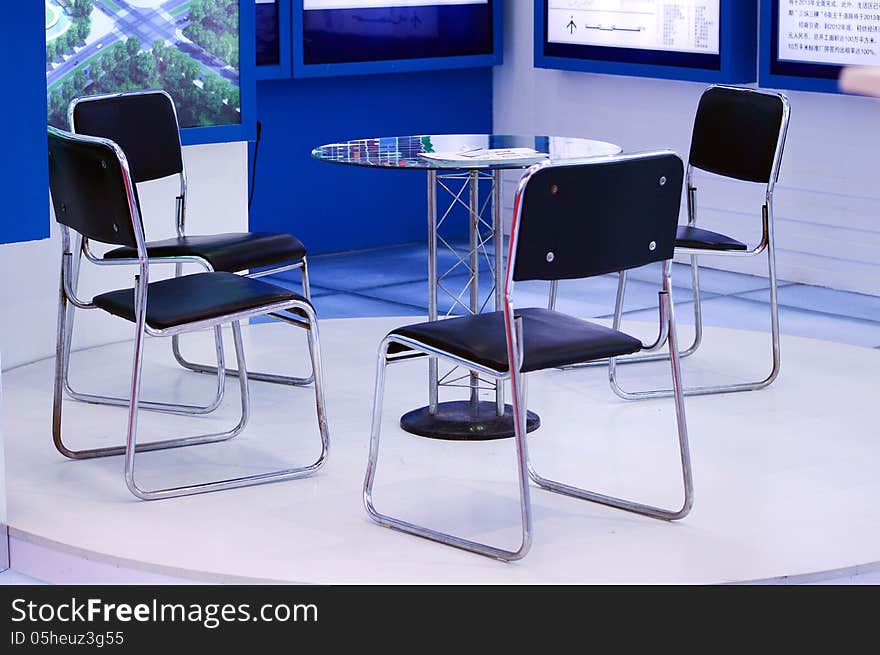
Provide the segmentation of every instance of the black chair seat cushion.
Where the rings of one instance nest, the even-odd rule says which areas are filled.
[[[243,270],[286,263],[297,263],[306,256],[306,247],[293,235],[267,232],[249,232],[187,236],[146,243],[149,257],[162,257],[195,255],[206,259],[216,271],[238,272]],[[137,258],[136,249],[126,247],[112,250],[105,254],[106,259]]]
[[[153,329],[165,329],[219,317],[291,300],[308,301],[299,294],[263,281],[226,272],[205,272],[165,280],[149,284],[147,294],[147,307],[146,322]],[[105,293],[95,297],[93,301],[96,306],[114,315],[135,322],[134,289],[124,289]]]
[[[626,334],[561,313],[539,308],[515,309],[515,316],[523,316],[523,371],[528,372],[563,366],[638,352],[643,347],[640,341]],[[412,339],[500,372],[509,371],[503,313],[494,312],[410,325],[396,329],[389,334]],[[391,354],[406,352],[405,346],[392,344]]]
[[[748,249],[747,245],[737,240],[723,234],[691,226],[679,226],[677,230],[676,243],[676,247],[721,251],[733,250],[736,251],[744,251]]]

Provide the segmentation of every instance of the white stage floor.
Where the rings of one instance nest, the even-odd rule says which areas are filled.
[[[680,523],[664,523],[533,488],[534,544],[524,561],[505,564],[380,527],[368,520],[360,499],[366,459],[376,347],[387,329],[413,319],[326,320],[321,324],[331,442],[330,462],[313,478],[153,503],[138,501],[124,487],[121,458],[77,462],[64,459],[52,447],[50,425],[53,360],[41,362],[4,373],[9,499],[13,568],[48,581],[87,582],[96,565],[104,569],[102,580],[121,582],[178,579],[231,582],[354,583],[709,583],[837,577],[880,568],[880,432],[875,425],[880,351],[794,337],[782,337],[783,370],[779,380],[766,391],[686,399],[696,486],[694,511]],[[543,427],[529,438],[533,462],[542,474],[607,493],[676,507],[681,495],[672,401],[624,402],[611,393],[604,368],[532,375],[529,407],[541,415]],[[498,545],[515,546],[519,523],[512,440],[469,444],[422,439],[404,433],[396,426],[401,413],[427,402],[427,373],[424,361],[390,367],[375,501],[381,511]],[[230,442],[138,456],[138,476],[143,485],[176,484],[312,461],[319,450],[312,391],[252,383],[253,418],[245,434]],[[709,328],[701,353],[685,363],[685,384],[762,378],[769,363],[768,334]],[[211,378],[181,371],[170,357],[168,339],[149,341],[143,397],[198,401],[211,395]],[[130,344],[117,344],[74,354],[74,383],[84,389],[125,394],[129,379]],[[246,329],[250,369],[304,367],[302,332],[274,322]],[[122,442],[126,411],[67,402],[64,417],[67,438],[75,447]],[[193,419],[141,412],[141,440],[200,432],[236,421],[237,389],[233,379],[218,417]],[[626,385],[668,383],[668,365],[657,363],[622,368]],[[201,334],[186,344],[191,355],[211,352]],[[647,340],[651,326],[638,325]]]

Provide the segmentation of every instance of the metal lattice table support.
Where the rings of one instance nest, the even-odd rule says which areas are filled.
[[[493,310],[500,310],[503,302],[504,258],[502,182],[503,170],[473,170],[440,174],[435,170],[428,171],[428,263],[429,321],[441,320],[438,297],[441,292],[453,302],[442,318],[462,313],[472,315],[481,313],[491,306]],[[483,440],[513,437],[512,408],[504,402],[504,385],[481,379],[478,374],[454,367],[441,376],[437,358],[429,358],[429,405],[405,414],[401,419],[401,427],[412,433],[428,437],[459,440]],[[467,210],[469,233],[468,253],[464,255],[441,234],[441,226],[454,219],[456,207]],[[440,402],[440,388],[468,388],[470,397],[465,401]],[[441,273],[438,269],[438,253],[441,247],[455,256],[455,264]],[[481,297],[479,285],[481,270],[483,265],[494,282],[486,297]],[[452,276],[463,271],[467,276],[465,284],[459,292],[453,284]],[[528,427],[530,431],[539,428],[540,421],[536,414],[528,413]],[[480,391],[494,393],[494,401],[480,401]],[[443,212],[439,212],[438,194],[449,200]],[[481,196],[481,183],[488,183],[490,190]],[[490,246],[493,250],[493,256],[488,255]]]
[[[499,309],[502,303],[504,273],[502,213],[502,170],[523,170],[535,162],[530,158],[499,161],[493,168],[485,168],[476,160],[437,157],[443,153],[466,153],[481,149],[500,150],[524,148],[527,152],[544,153],[553,159],[580,159],[617,154],[622,150],[615,144],[589,139],[540,135],[462,134],[418,135],[361,139],[318,146],[311,155],[318,160],[353,166],[395,170],[425,171],[428,177],[429,309],[430,320],[439,320],[438,293],[452,299],[450,313],[476,314],[487,309]],[[402,428],[411,433],[433,438],[467,440],[482,440],[514,436],[512,408],[505,404],[503,389],[466,371],[454,370],[440,377],[437,359],[429,360],[429,389],[427,406],[405,414],[401,419]],[[463,257],[439,231],[448,220],[451,225],[460,219],[456,208],[466,209],[471,243],[467,255]],[[468,400],[441,403],[439,392],[461,387],[468,388]],[[450,269],[438,274],[438,245],[455,254],[455,262]],[[484,265],[495,283],[486,297],[480,298],[479,284]],[[458,271],[467,273],[465,286],[458,292],[454,287]],[[531,431],[539,426],[539,417],[529,412],[526,428]],[[438,195],[449,201],[442,214],[438,214]],[[480,392],[494,393],[493,401],[480,401]]]

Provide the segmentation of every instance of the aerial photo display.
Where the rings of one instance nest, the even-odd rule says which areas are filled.
[[[46,70],[49,124],[68,130],[67,108],[71,100],[79,96],[145,89],[165,89],[175,101],[181,127],[197,127],[240,124],[239,45],[239,0],[46,0]]]

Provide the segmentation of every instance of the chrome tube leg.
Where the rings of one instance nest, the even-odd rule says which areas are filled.
[[[171,337],[172,351],[173,355],[178,364],[185,368],[201,373],[205,371],[195,369],[193,364],[186,360],[182,354],[180,348],[180,335],[174,335]]]
[[[53,441],[57,450],[66,457],[73,459],[86,459],[124,454],[125,445],[81,450],[70,449],[63,441],[62,417],[64,396],[66,389],[65,381],[69,367],[70,359],[69,340],[71,329],[70,319],[72,315],[70,310],[72,306],[64,290],[64,275],[71,275],[70,262],[72,255],[68,252],[62,257],[62,271],[59,292],[58,319],[56,339],[56,358],[55,385],[53,399]],[[129,407],[129,400],[83,394],[74,392],[74,399],[108,405]],[[173,405],[168,405],[161,403],[149,403],[150,408],[170,413],[191,414],[205,413],[205,408]],[[194,444],[194,438],[147,443],[138,446],[138,450],[157,450]],[[222,400],[222,373],[225,367],[220,350],[218,362],[221,372],[220,379],[221,387],[217,393]],[[140,400],[139,406],[142,410],[147,403]],[[222,440],[218,437],[211,440]]]
[[[527,479],[523,496],[522,474],[520,478],[523,524],[523,544],[514,552],[454,536],[383,514],[376,509],[373,498],[373,493],[378,463],[385,381],[388,363],[387,354],[391,342],[387,339],[380,344],[376,367],[376,379],[374,391],[369,453],[363,489],[363,500],[366,511],[373,521],[384,527],[504,561],[519,559],[525,555],[530,545],[531,533],[531,518]],[[518,451],[520,462],[526,454],[518,445]],[[518,443],[524,443],[525,429],[523,429]],[[521,421],[525,427],[525,416]]]
[[[64,360],[65,364],[63,378],[63,383],[65,392],[72,397],[75,393],[72,389],[69,380],[69,369],[70,355],[72,348],[74,317],[76,308],[72,303],[68,303],[66,320],[65,337]],[[72,238],[72,247],[70,257],[70,264],[68,272],[70,275],[69,285],[73,292],[77,294],[82,258],[82,237],[75,235]],[[76,259],[73,258],[72,252],[78,253]]]
[[[253,475],[190,485],[148,491],[141,488],[135,482],[134,474],[135,452],[142,450],[135,446],[136,412],[130,430],[126,450],[126,482],[131,492],[136,496],[144,500],[155,500],[225,490],[258,484],[301,478],[312,474],[324,464],[329,446],[329,434],[324,406],[322,375],[318,336],[316,331],[310,340],[311,360],[316,372],[316,401],[318,417],[318,425],[322,441],[321,454],[316,462],[307,466],[291,468]],[[192,443],[207,443],[218,440],[218,437],[229,438],[241,432],[247,424],[250,414],[249,382],[240,323],[236,321],[231,324],[238,368],[242,373],[238,376],[241,395],[241,417],[237,425],[231,430],[220,435],[207,435],[199,437],[191,437],[184,441]],[[308,314],[312,329],[317,327],[311,307],[304,306],[300,308]],[[136,404],[135,385],[133,384],[133,408]]]
[[[314,380],[314,372],[311,372],[308,377],[297,377],[250,371],[247,377],[252,380],[289,386],[307,386],[312,384]],[[180,352],[178,342],[172,344],[172,348],[174,352],[175,358],[181,366],[197,373],[215,375],[218,373],[216,367],[193,363],[185,359]],[[231,369],[226,371],[227,375],[234,377],[239,375],[238,369]]]
[[[142,354],[145,331],[146,300],[143,286],[140,281],[140,276],[136,276],[135,289],[135,309],[136,315],[130,400],[125,451],[124,472],[125,484],[136,497],[145,498],[144,494],[137,486],[134,476],[134,469],[136,449],[137,426],[139,409],[142,368]]]
[[[670,293],[663,291],[661,300],[665,320],[668,326],[668,337],[669,357],[672,369],[673,386],[680,458],[684,488],[684,501],[679,509],[671,510],[598,493],[542,477],[533,468],[529,468],[529,476],[541,487],[549,491],[613,507],[657,519],[670,521],[683,518],[689,513],[693,503],[693,486],[686,420],[684,406],[684,392],[681,379],[679,354],[677,347],[672,304]],[[611,359],[611,371],[615,360]]]
[[[558,280],[554,280],[550,282],[550,287],[548,301],[548,310],[555,311],[557,303],[558,293]]]
[[[438,299],[437,242],[438,236],[436,187],[437,183],[437,172],[429,169],[427,177],[428,181],[427,197],[428,201],[428,321],[438,321]],[[437,414],[439,401],[439,373],[438,358],[430,357],[428,363],[429,391],[429,412],[432,416]]]
[[[62,435],[63,372],[65,364],[63,358],[62,336],[66,328],[66,320],[69,315],[65,310],[68,303],[62,287],[59,308],[58,341],[56,345],[56,364],[55,391],[53,401],[53,439],[56,449],[65,456],[72,459],[86,459],[122,455],[126,453],[127,445],[78,450],[69,449],[64,443]],[[232,438],[241,432],[247,420],[247,414],[234,429],[224,433],[178,438],[136,444],[136,452],[144,452],[162,450],[222,441]],[[221,348],[218,360],[221,380],[225,380],[225,363]],[[139,409],[143,408],[144,402],[139,401]],[[126,407],[130,410],[130,405],[126,402]]]
[[[68,306],[67,297],[65,293],[63,279],[65,263],[62,263],[62,269],[60,277],[58,311],[56,333],[56,356],[53,401],[53,415],[52,424],[53,442],[57,450],[63,455],[70,458],[76,458],[76,453],[65,446],[62,437],[62,416],[66,359],[68,323],[71,317]]]
[[[69,376],[70,361],[72,349],[73,332],[75,308],[72,304],[68,304],[64,340],[63,358],[64,362],[63,379],[64,390],[70,397],[74,398],[77,392],[72,387]]]
[[[503,290],[504,284],[504,266],[503,243],[504,239],[503,212],[503,170],[494,170],[493,175],[493,196],[492,205],[493,217],[494,277],[494,288],[495,292],[494,305],[495,312],[503,310],[504,296]],[[495,397],[496,401],[496,416],[504,416],[505,410],[504,385],[496,381]]]
[[[70,379],[70,367],[74,322],[75,305],[68,303],[68,314],[65,331],[65,346],[63,354],[63,385],[66,393],[71,399],[92,404],[128,407],[129,402],[128,398],[82,393],[73,388]],[[216,410],[222,402],[224,393],[224,376],[218,372],[216,390],[213,400],[206,405],[193,405],[146,401],[140,401],[140,409],[174,414],[191,415],[209,414]],[[76,293],[82,260],[82,237],[76,237],[74,241],[78,255],[75,260],[70,254],[70,264],[67,268],[70,276],[69,287]],[[182,271],[182,265],[176,263],[175,272],[178,277]],[[222,353],[222,342],[218,342],[216,346],[218,353]]]
[[[777,273],[775,254],[775,235],[772,211],[772,204],[765,205],[767,220],[768,246],[767,250],[768,256],[768,265],[770,288],[771,327],[772,345],[772,365],[771,372],[761,385],[767,386],[777,379],[781,365],[781,353],[778,296]]]
[[[302,265],[300,269],[302,287],[303,291],[303,295],[307,300],[311,300],[310,280],[309,278],[307,258],[303,257],[302,261]]]
[[[320,468],[324,463],[329,455],[330,441],[330,435],[327,417],[322,363],[318,322],[315,314],[311,309],[307,312],[310,324],[308,335],[310,358],[313,374],[317,421],[322,444],[321,453],[317,461],[305,469],[303,476]]]
[[[699,265],[699,257],[696,255],[691,255],[691,268],[693,292],[694,334],[693,342],[688,348],[681,352],[681,357],[688,357],[696,352],[699,348],[702,342],[703,336],[703,330]]]
[[[129,414],[129,431],[125,449],[125,475],[126,485],[133,495],[143,500],[156,500],[243,486],[242,481],[249,478],[242,478],[218,482],[213,482],[154,490],[145,490],[137,484],[135,477],[135,456],[137,452],[162,448],[146,448],[136,444],[137,424],[137,395],[140,387],[142,350],[136,338],[134,371],[137,376],[137,382],[133,372],[132,395],[132,404]],[[245,368],[245,374],[239,378],[241,411],[239,420],[235,427],[223,433],[204,435],[144,444],[144,446],[166,444],[164,448],[169,448],[210,443],[227,440],[240,434],[246,426],[250,417],[250,406],[249,385]],[[233,324],[233,338],[238,366],[242,367],[245,363],[239,323]]]
[[[686,396],[710,395],[761,390],[773,383],[779,375],[780,367],[780,330],[778,312],[778,291],[775,256],[775,242],[773,220],[772,195],[768,195],[767,201],[763,208],[763,223],[764,235],[762,241],[767,249],[770,290],[772,357],[772,367],[770,372],[763,380],[725,385],[712,385],[685,388],[682,393]],[[680,353],[681,358],[692,353],[700,346],[702,338],[702,319],[699,301],[699,279],[697,257],[692,257],[692,269],[694,277],[695,305],[695,342],[689,349]],[[615,378],[614,366],[610,366],[609,373],[612,388],[617,395],[628,400],[640,400],[653,398],[668,397],[674,394],[674,389],[666,389],[636,392],[625,391],[619,386]],[[669,271],[665,268],[664,275]]]
[[[387,370],[387,354],[390,343],[386,340],[380,346],[377,360],[372,413],[368,460],[363,490],[363,499],[365,508],[369,516],[378,523],[387,527],[393,527],[375,508],[373,498],[373,490],[378,462],[382,415],[384,400],[385,377]]]
[[[615,308],[613,318],[613,330],[619,330],[622,322],[622,318],[625,294],[627,278],[627,271],[620,271],[618,275],[618,288],[616,296]]]
[[[471,314],[478,314],[480,310],[479,283],[479,250],[480,236],[479,231],[480,227],[479,214],[479,175],[477,170],[471,170],[469,174],[469,239],[470,251],[469,255],[470,279],[470,291],[469,308]],[[470,402],[475,411],[479,403],[479,390],[480,380],[478,373],[470,372]]]
[[[661,321],[658,337],[652,344],[643,348],[641,355],[637,355],[617,358],[612,362],[608,359],[597,360],[590,362],[563,367],[564,370],[610,365],[609,373],[611,380],[615,379],[616,365],[630,363],[660,361],[669,358],[665,352],[657,353],[656,351],[663,347],[667,341],[666,325]],[[627,279],[627,271],[619,271],[618,276],[618,287],[616,295],[615,306],[612,318],[612,329],[621,330]],[[661,316],[664,310],[659,304],[658,306]],[[691,353],[681,353],[682,358]],[[697,299],[697,308],[700,303]],[[698,333],[702,332],[701,326]]]
[[[570,366],[563,366],[563,371],[577,368],[587,368],[595,366],[610,365],[610,373],[613,379],[615,367],[618,363],[651,362],[666,359],[667,355],[663,354],[650,354],[639,356],[615,358],[614,363],[609,359],[599,359],[581,364],[574,364]],[[611,328],[618,331],[623,323],[623,305],[626,294],[626,271],[620,271],[617,275],[617,294],[614,303],[614,311],[612,315]],[[641,352],[652,353],[666,343],[666,327],[661,323],[660,332],[655,342],[651,345],[643,348]],[[662,316],[663,308],[658,305]]]
[[[217,325],[214,329],[215,353],[217,363],[216,388],[214,398],[207,406],[169,403],[154,401],[140,401],[140,409],[180,415],[203,415],[213,413],[221,404],[225,394],[225,363],[221,327]],[[70,388],[69,384],[65,386],[68,394],[73,400],[92,404],[129,407],[129,398],[124,398],[82,393]],[[66,376],[69,369],[70,353],[68,349],[65,353],[64,367]],[[68,325],[68,335],[71,329]]]
[[[249,371],[248,376],[250,380],[290,386],[308,386],[314,382],[314,370],[306,377],[297,377],[259,372]],[[171,336],[172,342],[172,351],[178,364],[187,369],[198,373],[214,375],[218,373],[216,367],[188,361],[181,352],[179,335]],[[302,274],[304,291],[309,284],[305,260],[303,260]],[[228,369],[225,374],[234,377],[238,376],[238,369]],[[310,287],[307,295],[303,294],[307,299],[310,295]]]
[[[180,335],[174,335],[171,337],[172,351],[173,355],[178,364],[185,368],[199,372],[205,372],[195,369],[193,365],[184,358],[180,349]],[[182,207],[183,203],[183,197],[179,197],[177,206],[178,228],[178,236],[182,236],[181,232],[183,219]],[[181,277],[183,274],[183,264],[175,264],[175,277]]]
[[[691,255],[692,288],[694,305],[694,338],[692,343],[688,348],[681,352],[681,357],[687,357],[695,353],[699,348],[702,342],[703,331],[701,303],[701,295],[699,271],[699,259],[697,255]],[[686,193],[688,226],[695,227],[697,219],[697,189],[694,183],[694,169],[689,164],[686,174]]]
[[[508,353],[511,372],[510,378],[513,409],[516,450],[522,533],[520,549],[509,559],[520,559],[526,555],[531,547],[533,533],[529,479],[531,471],[528,455],[527,434],[527,410],[526,375],[521,372],[523,357],[522,317],[514,318],[514,328],[515,344],[509,344]],[[511,357],[515,350],[517,357]]]
[[[307,258],[303,256],[302,261],[302,265],[300,269],[303,294],[304,297],[311,302],[311,292]],[[303,386],[315,383],[315,371],[311,355],[310,360],[312,367],[311,372],[309,376],[301,380],[301,385]],[[311,335],[311,331],[309,334],[309,347],[312,348]],[[257,379],[251,373],[251,379]],[[313,323],[317,326],[317,320]]]
[[[669,513],[665,516],[657,516],[671,520],[681,519],[690,512],[693,504],[693,479],[684,402],[683,386],[682,382],[673,303],[670,291],[663,295],[667,308],[668,341],[677,428],[684,493],[684,499],[682,507],[676,512]]]
[[[237,433],[244,429],[249,421],[250,412],[249,374],[247,368],[240,323],[236,321],[232,323],[233,341],[236,357],[236,362],[242,374],[238,375],[240,396],[240,407],[241,411],[239,424],[233,429]]]
[[[72,349],[75,308],[74,304],[68,303],[66,311],[67,315],[65,319],[64,344],[62,353],[63,361],[63,376],[62,380],[64,390],[71,398],[75,398],[77,393],[72,387],[69,376],[70,361]],[[76,285],[75,278],[71,283]],[[74,291],[76,291],[76,286],[74,286]]]

